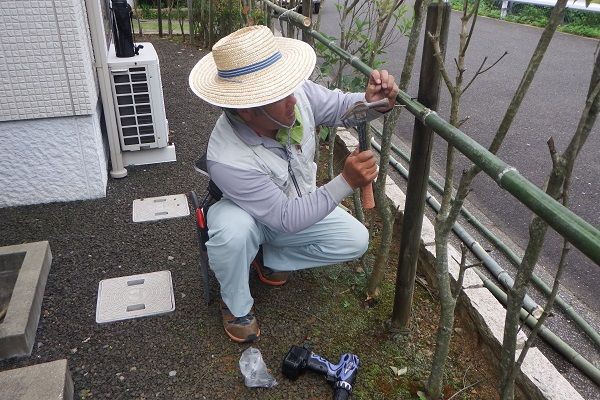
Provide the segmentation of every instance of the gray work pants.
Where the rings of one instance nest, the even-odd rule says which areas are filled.
[[[234,316],[243,316],[249,313],[253,303],[249,287],[249,274],[250,264],[256,255],[260,244],[263,246],[263,255],[264,265],[274,270],[283,271],[290,271],[340,263],[359,258],[368,248],[368,231],[362,224],[347,212],[338,207],[322,220],[310,227],[296,233],[283,233],[274,231],[257,221],[245,211],[229,200],[222,199],[210,207],[207,218],[209,233],[207,247],[210,266],[219,282],[221,290],[221,297]]]

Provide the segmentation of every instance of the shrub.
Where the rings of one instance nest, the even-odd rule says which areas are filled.
[[[565,12],[564,23],[558,29],[559,31],[596,38],[600,38],[600,13],[568,9]],[[527,4],[517,3],[512,6],[511,13],[505,17],[508,21],[542,27],[547,25],[551,11],[551,7],[533,5]],[[495,18],[500,18],[502,0],[481,0],[480,4],[479,15]],[[463,0],[451,0],[452,7],[456,10],[462,10]],[[474,0],[467,0],[472,4]]]

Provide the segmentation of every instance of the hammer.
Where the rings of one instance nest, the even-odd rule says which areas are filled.
[[[360,152],[370,149],[370,143],[367,130],[368,111],[373,108],[384,107],[389,107],[389,100],[385,98],[371,103],[364,101],[357,102],[342,115],[341,119],[345,127],[353,127],[357,130],[359,141],[359,148]],[[373,194],[372,183],[370,183],[361,189],[361,201],[365,209],[371,209],[375,207],[375,203]]]

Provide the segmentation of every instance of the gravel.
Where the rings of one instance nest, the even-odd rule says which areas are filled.
[[[232,343],[223,332],[217,304],[205,305],[202,300],[202,284],[198,270],[199,255],[193,217],[138,224],[132,223],[132,203],[134,199],[183,193],[193,190],[202,195],[207,179],[193,170],[193,162],[205,149],[210,132],[220,111],[201,102],[188,88],[187,79],[190,70],[205,52],[191,46],[153,37],[141,39],[152,41],[159,54],[166,109],[172,140],[176,143],[177,162],[128,168],[128,177],[118,180],[109,178],[106,197],[101,199],[0,209],[0,246],[46,240],[50,242],[53,258],[42,305],[42,310],[33,351],[28,357],[0,361],[0,371],[66,358],[74,381],[76,398],[197,399],[266,398],[330,398],[331,389],[321,376],[305,376],[295,382],[287,381],[279,371],[280,363],[291,344],[302,344],[307,323],[305,315],[292,312],[298,304],[304,309],[316,306],[319,290],[310,274],[298,274],[286,287],[279,289],[261,286],[254,277],[251,283],[263,336],[255,346],[261,350],[266,363],[280,384],[274,389],[246,389],[238,366],[239,354],[249,346]],[[95,323],[96,296],[99,280],[168,269],[172,273],[177,310],[168,315],[130,320],[101,325]],[[211,284],[213,295],[217,294],[217,285],[213,277]]]

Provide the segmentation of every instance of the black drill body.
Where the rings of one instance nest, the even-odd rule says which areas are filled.
[[[308,369],[325,375],[327,380],[333,383],[334,391],[334,400],[345,400],[349,398],[352,391],[352,386],[355,380],[360,364],[360,360],[357,355],[350,353],[344,353],[337,364],[332,363],[320,356],[303,347],[292,346],[283,361],[282,366],[282,374],[291,379],[296,379],[304,370]]]

